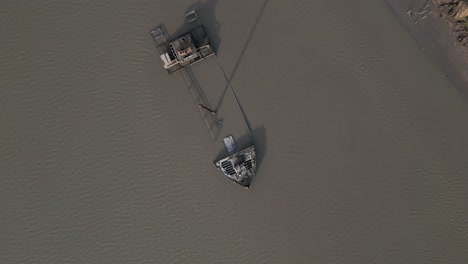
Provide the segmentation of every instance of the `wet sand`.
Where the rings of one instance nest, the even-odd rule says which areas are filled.
[[[250,189],[240,188],[223,177],[212,162],[224,147],[219,140],[213,144],[182,76],[167,76],[148,31],[162,22],[171,36],[180,31],[184,20],[183,14],[195,1],[143,2],[73,2],[3,3],[0,13],[3,37],[0,43],[0,117],[2,128],[0,132],[0,211],[1,263],[466,263],[468,259],[467,203],[468,171],[468,104],[440,67],[420,46],[384,1],[363,0],[339,1],[201,1],[200,17],[216,47],[218,61],[223,65],[251,125],[260,160],[258,173]],[[226,86],[214,60],[208,59],[192,68],[212,107],[216,106]],[[226,97],[219,111],[226,123],[219,137],[232,133],[241,139],[243,131],[230,131],[234,123],[242,124],[234,104]]]
[[[468,49],[456,41],[456,35],[446,18],[442,17],[437,5],[437,1],[429,0],[387,0],[389,5],[421,47],[428,55],[433,58],[447,77],[460,92],[464,97],[468,99]],[[417,12],[423,10],[425,5],[430,5],[427,9],[430,13],[428,16],[421,20],[425,15],[413,15]],[[411,19],[407,12],[411,10],[413,11]]]

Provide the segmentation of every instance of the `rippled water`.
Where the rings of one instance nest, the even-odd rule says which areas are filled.
[[[468,105],[429,57],[423,53],[383,0],[317,1],[260,1],[202,2],[199,11],[219,55],[193,67],[193,71],[205,92],[215,99],[225,87],[216,60],[225,68],[253,130],[260,160],[259,171],[251,189],[246,190],[230,184],[211,163],[223,146],[219,140],[213,144],[181,76],[168,76],[163,69],[148,31],[163,22],[169,35],[179,31],[184,19],[183,14],[194,3],[189,1],[75,1],[5,2],[0,5],[0,88],[0,144],[0,211],[1,263],[430,263],[464,263],[468,261],[467,191],[468,183]],[[227,96],[223,104],[226,122],[235,110]]]

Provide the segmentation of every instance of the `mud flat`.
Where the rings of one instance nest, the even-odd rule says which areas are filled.
[[[462,23],[463,7],[461,1],[447,0],[387,0],[389,5],[405,26],[420,45],[423,50],[437,61],[441,69],[465,98],[468,98],[468,48],[465,43],[468,41],[463,30],[466,24]]]

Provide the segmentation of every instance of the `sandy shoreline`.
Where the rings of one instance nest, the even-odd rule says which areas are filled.
[[[387,2],[394,12],[425,52],[435,59],[442,71],[452,83],[460,92],[461,95],[468,99],[468,49],[456,41],[456,36],[446,19],[441,16],[439,10],[433,1],[421,0],[387,0]],[[431,5],[426,9],[430,12],[426,17],[423,16],[414,24],[415,18],[411,21],[407,11],[412,8],[414,14],[429,4]]]

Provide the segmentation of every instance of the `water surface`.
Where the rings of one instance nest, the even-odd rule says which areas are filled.
[[[218,58],[232,82],[253,130],[261,161],[258,174],[250,190],[239,188],[222,177],[211,162],[223,147],[221,142],[211,143],[204,124],[181,76],[167,76],[163,69],[148,31],[162,22],[170,35],[178,31],[183,23],[183,14],[194,1],[105,1],[99,2],[79,1],[3,2],[0,11],[0,88],[1,149],[0,154],[1,263],[434,263],[465,263],[468,259],[467,196],[468,178],[468,104],[448,81],[434,61],[423,53],[383,0],[317,1],[271,1],[201,2],[200,16],[217,47]],[[225,88],[214,59],[195,65],[193,70],[207,94],[219,94]]]

